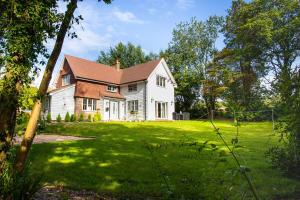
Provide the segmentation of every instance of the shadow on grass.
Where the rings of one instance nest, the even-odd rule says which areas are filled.
[[[95,140],[40,144],[33,145],[30,157],[32,164],[31,170],[35,173],[43,172],[45,183],[64,186],[76,189],[89,189],[121,198],[141,198],[145,197],[158,198],[164,198],[168,197],[179,198],[183,197],[195,199],[210,198],[221,199],[241,196],[247,190],[247,186],[235,170],[235,166],[230,156],[211,129],[203,132],[182,129],[180,125],[170,123],[170,126],[138,123],[127,124],[117,123],[77,123],[75,124],[58,124],[49,126],[45,131],[49,133],[80,136],[94,136]],[[150,145],[154,147],[154,156],[148,151],[145,145]],[[202,143],[209,145],[200,150]],[[167,180],[168,188],[163,180]],[[159,167],[153,160],[157,160]],[[201,137],[202,133],[206,137]]]

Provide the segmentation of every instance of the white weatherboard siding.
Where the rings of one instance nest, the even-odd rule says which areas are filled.
[[[69,112],[70,116],[72,114],[74,114],[75,106],[75,101],[74,97],[75,89],[75,85],[72,85],[53,92],[50,92],[49,96],[51,97],[50,103],[51,113],[52,120],[56,120],[56,117],[60,114],[62,119],[64,119],[67,112]]]
[[[137,91],[128,92],[128,85],[123,85],[119,88],[121,89],[120,92],[126,99],[125,108],[125,116],[126,120],[135,120],[136,118],[139,120],[145,120],[145,84],[147,84],[143,81],[144,82],[138,82],[137,85]],[[132,101],[130,100],[138,100],[138,112],[137,116],[133,115],[128,112],[128,101]]]
[[[168,112],[167,116],[167,120],[172,120],[172,114],[175,110],[174,91],[174,84],[175,84],[171,79],[170,75],[168,71],[166,63],[163,61],[159,63],[159,64],[154,70],[148,78],[147,91],[147,120],[157,120],[155,114],[155,103],[156,101],[163,102],[167,102],[167,112]],[[156,76],[158,75],[162,76],[166,78],[165,87],[161,87],[156,85]]]

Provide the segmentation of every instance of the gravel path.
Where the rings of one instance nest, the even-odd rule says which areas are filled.
[[[88,137],[90,138],[84,137],[69,136],[57,135],[52,135],[38,134],[40,135],[36,135],[33,142],[34,144],[47,143],[53,142],[70,141],[85,140],[89,140],[94,139],[96,138]],[[15,139],[15,144],[20,144],[22,139],[22,137],[17,136]]]

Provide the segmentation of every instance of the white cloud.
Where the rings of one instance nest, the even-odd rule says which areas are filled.
[[[103,36],[96,32],[90,29],[83,29],[85,30],[76,31],[78,38],[70,39],[72,38],[67,38],[64,43],[63,50],[65,53],[79,56],[80,55],[86,53],[90,51],[98,51],[109,44],[110,35],[108,34],[107,34]]]
[[[176,2],[176,6],[180,9],[185,10],[193,6],[194,4],[194,0],[177,0]]]
[[[123,22],[132,23],[143,24],[144,22],[144,21],[137,18],[132,12],[126,11],[121,11],[120,9],[116,8],[115,8],[112,13],[112,15],[118,19],[119,20]]]

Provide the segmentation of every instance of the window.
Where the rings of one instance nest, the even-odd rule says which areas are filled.
[[[138,111],[138,100],[131,100],[133,101],[128,101],[128,112],[134,111]]]
[[[82,110],[85,111],[95,111],[97,106],[96,107],[97,103],[97,100],[95,99],[83,98],[83,105]]]
[[[108,85],[107,90],[111,92],[117,92],[117,86],[112,85]]]
[[[155,104],[155,108],[156,118],[168,118],[168,106],[167,102],[160,102],[156,101]]]
[[[63,75],[62,78],[62,86],[69,85],[70,83],[70,74],[66,74],[68,75]]]
[[[137,84],[130,84],[132,85],[128,85],[128,92],[138,91],[137,90]]]
[[[157,75],[156,78],[156,85],[161,87],[165,87],[166,78],[159,75]]]

